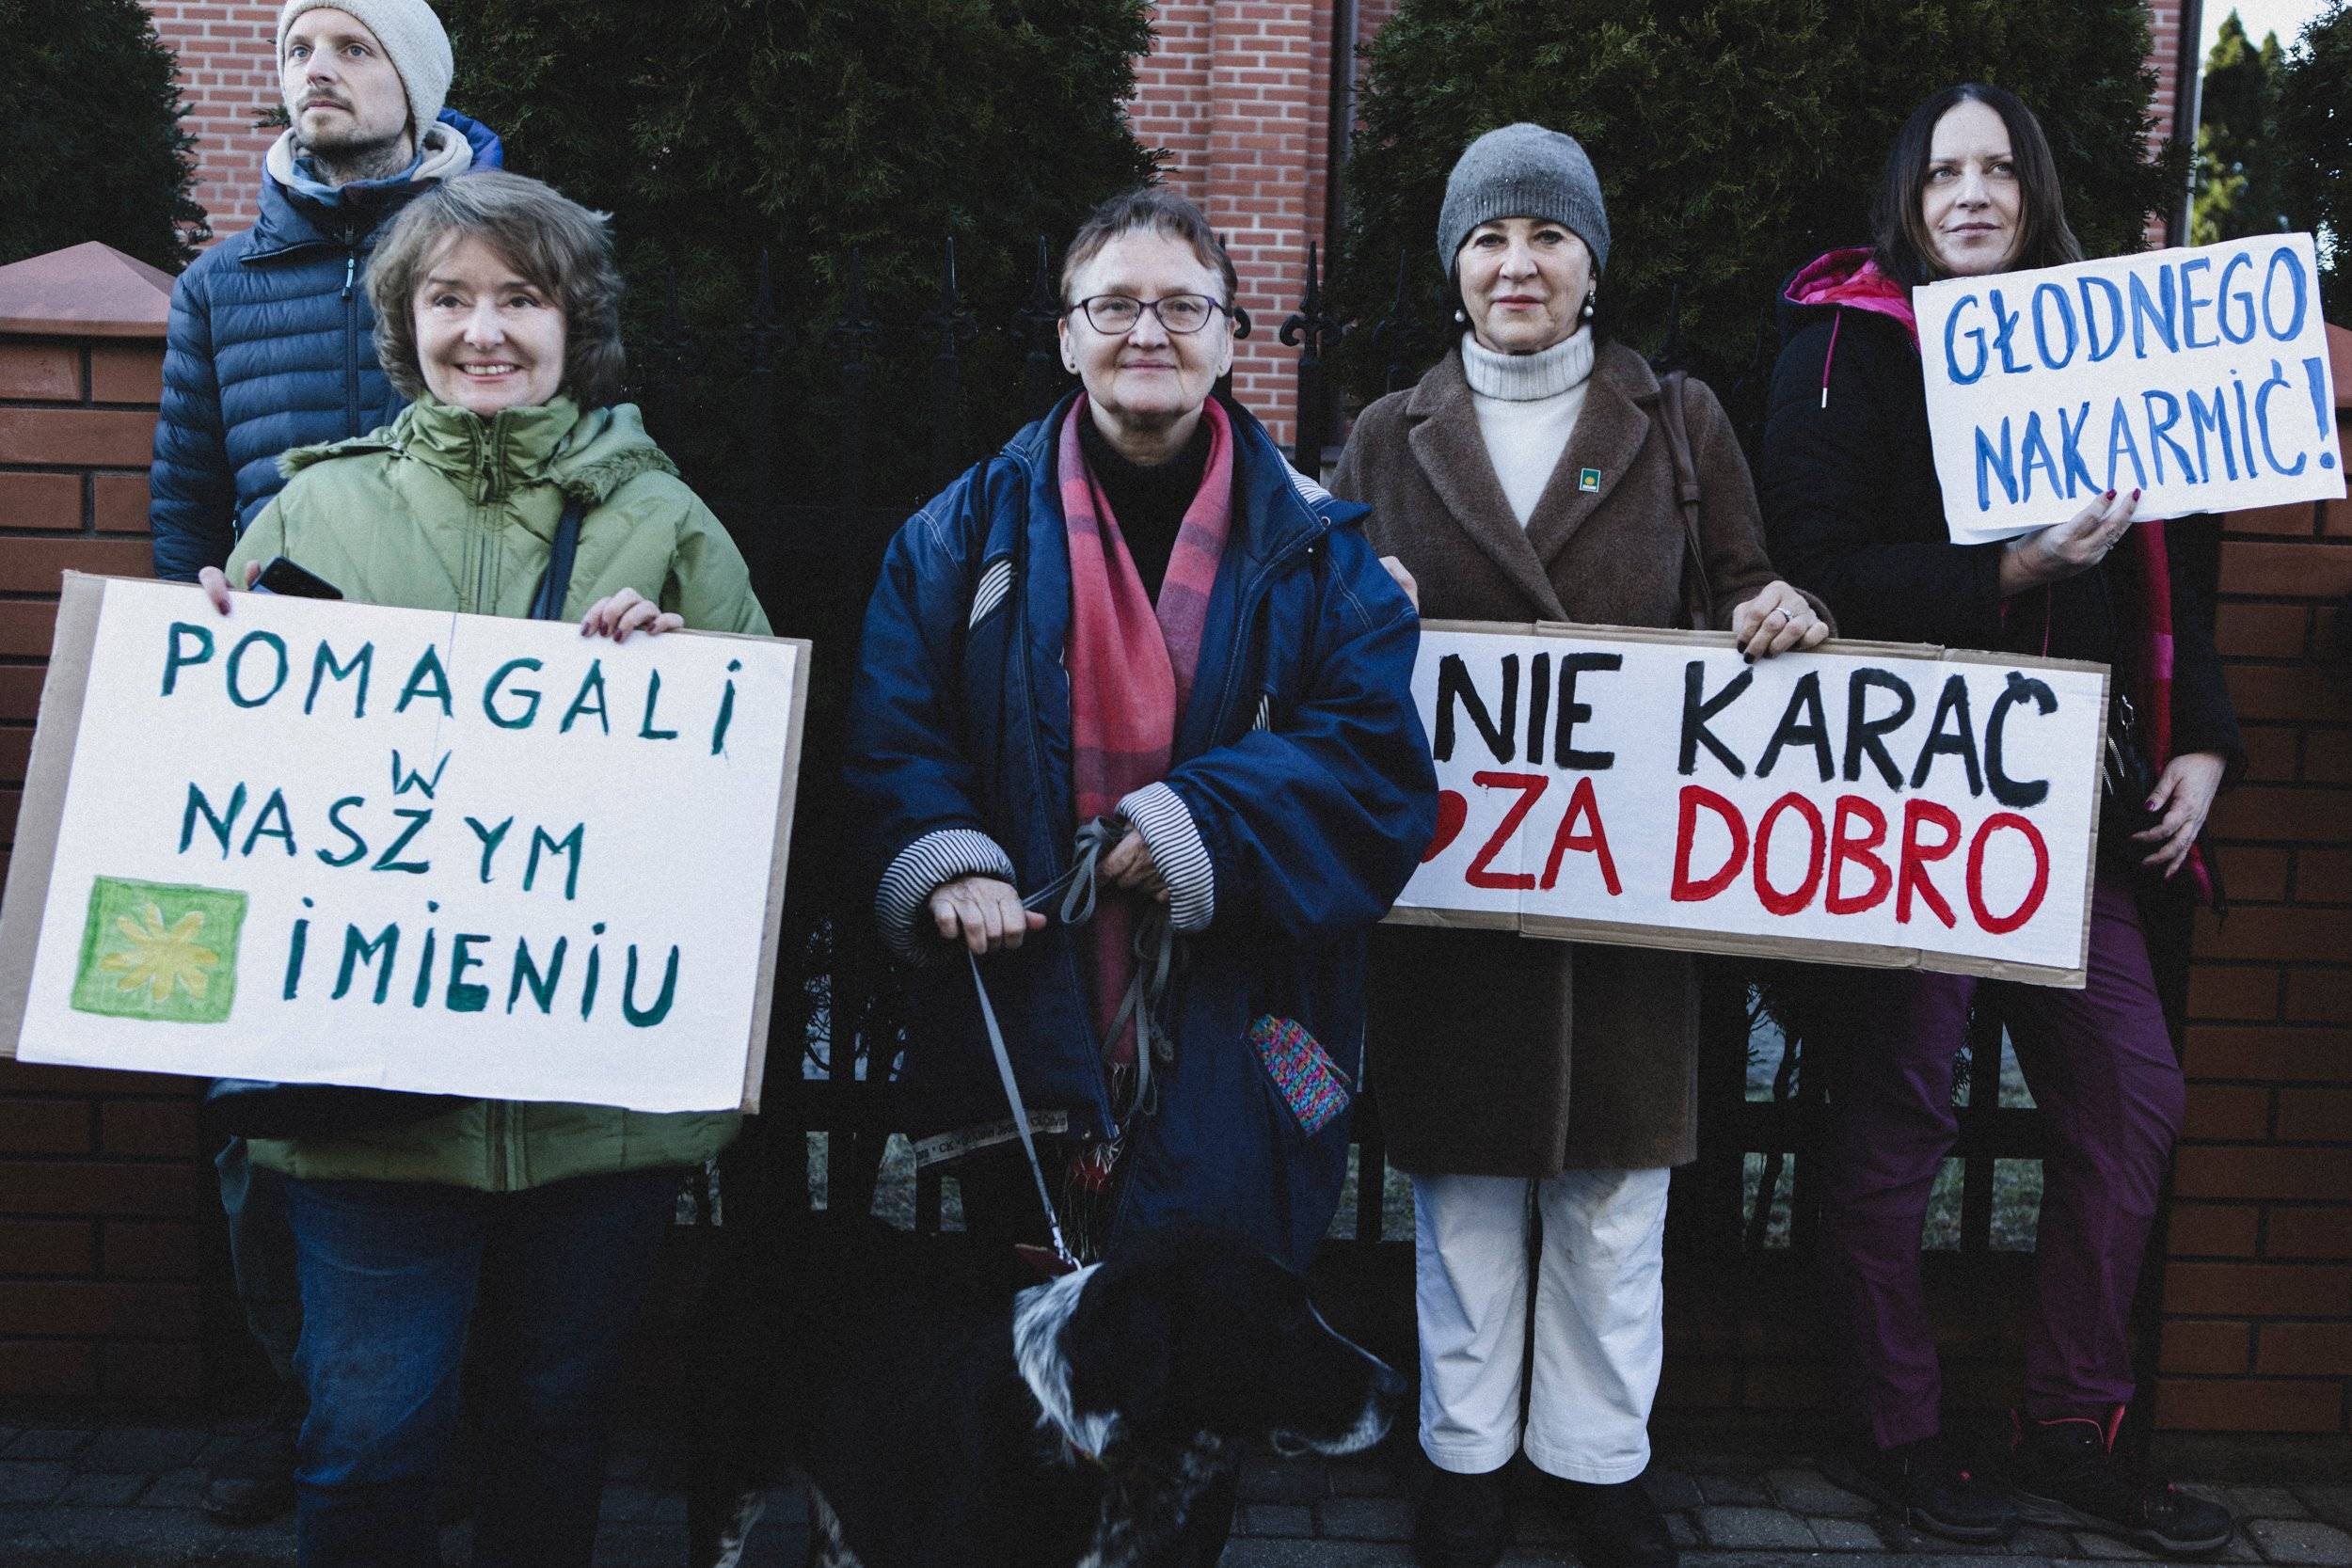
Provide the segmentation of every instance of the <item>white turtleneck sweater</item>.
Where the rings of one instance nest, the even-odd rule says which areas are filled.
[[[1582,406],[1594,356],[1591,329],[1581,325],[1569,338],[1534,354],[1507,355],[1486,350],[1468,332],[1461,341],[1463,363],[1484,444],[1516,519],[1524,528],[1562,456]]]

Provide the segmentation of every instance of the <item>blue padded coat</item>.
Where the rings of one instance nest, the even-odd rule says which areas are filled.
[[[1214,866],[1214,913],[1184,943],[1166,1004],[1175,1059],[1161,1069],[1156,1110],[1129,1119],[1120,1198],[1106,1239],[1187,1218],[1234,1227],[1302,1267],[1332,1219],[1345,1169],[1350,1116],[1305,1130],[1249,1037],[1256,1020],[1289,1021],[1314,1037],[1353,1086],[1361,1082],[1366,934],[1406,883],[1436,826],[1435,774],[1410,690],[1420,622],[1357,526],[1365,512],[1295,476],[1258,420],[1229,404],[1237,443],[1231,532],[1211,596],[1196,678],[1165,779]],[[882,906],[920,846],[966,842],[990,851],[971,863],[938,860],[884,934],[903,952],[928,943],[905,1072],[918,1132],[1007,1117],[967,964],[907,918],[940,879],[993,862],[1027,893],[1067,865],[1074,835],[1069,680],[1062,657],[1071,620],[1071,575],[1053,438],[1073,404],[1068,400],[928,504],[892,542],[868,610],[852,703],[846,778]],[[1030,1110],[1066,1112],[1072,1131],[1102,1138],[1113,1132],[1082,949],[1057,922],[981,964]]]
[[[157,576],[193,581],[201,566],[224,564],[238,536],[283,484],[276,459],[291,448],[352,438],[389,423],[406,403],[378,369],[372,341],[373,319],[362,276],[378,236],[393,215],[425,186],[416,182],[346,186],[330,204],[289,189],[264,168],[256,225],[219,243],[196,260],[175,283],[169,312],[161,407],[151,471],[151,526]],[[493,131],[446,109],[439,119],[467,137],[475,169],[501,166],[503,150]]]

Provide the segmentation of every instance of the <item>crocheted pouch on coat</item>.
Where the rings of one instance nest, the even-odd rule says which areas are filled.
[[[1308,1031],[1295,1021],[1266,1014],[1256,1020],[1248,1032],[1279,1094],[1305,1132],[1317,1133],[1348,1107],[1350,1094],[1346,1076]]]

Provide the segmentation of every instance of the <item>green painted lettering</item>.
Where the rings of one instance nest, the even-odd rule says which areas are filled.
[[[373,1000],[379,1006],[386,1001],[397,958],[400,932],[397,922],[389,925],[373,939],[364,938],[357,925],[348,925],[332,999],[341,1000],[350,991],[356,966],[373,964],[380,955],[382,966],[376,971]],[[427,967],[431,963],[428,947]]]
[[[358,679],[353,718],[363,719],[374,649],[372,642],[364,643],[347,664],[338,660],[331,647],[322,640],[315,653],[312,673],[303,709],[306,716],[311,713],[323,680],[329,678],[341,681],[356,674]]]
[[[568,938],[559,937],[554,943],[544,976],[532,959],[526,939],[517,939],[510,986],[504,1010],[512,1014],[526,984],[542,1015],[550,1013],[567,949]]]
[[[210,630],[202,626],[182,622],[173,622],[168,628],[167,654],[162,678],[161,694],[167,697],[175,694],[180,669],[210,661],[215,650],[215,640]],[[195,651],[191,654],[183,654],[183,639],[187,640]]]
[[[483,967],[483,960],[472,956],[471,947],[492,940],[487,934],[459,933],[453,936],[452,956],[444,1004],[452,1012],[479,1012],[485,1010],[490,994],[487,986],[464,981],[463,977],[471,968]]]
[[[435,647],[428,645],[420,656],[408,677],[395,708],[396,714],[405,712],[411,702],[421,696],[430,696],[438,702],[445,718],[453,716],[451,689],[447,675]]]
[[[657,1000],[651,1007],[641,1009],[635,1005],[634,992],[639,964],[638,950],[635,943],[630,943],[628,954],[623,1006],[624,1016],[631,1025],[643,1028],[658,1025],[667,1014],[673,1005],[679,960],[679,948],[674,944],[670,948],[662,988]]]
[[[189,849],[196,822],[199,813],[218,840],[223,861],[229,858],[232,828],[247,800],[247,787],[241,783],[236,784],[230,799],[226,814],[216,813],[199,785],[191,781],[185,804],[178,852],[184,854]]]
[[[483,700],[484,711],[495,726],[510,729],[526,729],[534,721],[541,705],[542,693],[534,689],[516,689],[516,695],[526,699],[526,705],[518,717],[502,716],[496,705],[502,685],[511,673],[518,670],[536,672],[543,668],[542,661],[529,657],[518,657],[506,662],[496,671],[485,688]]]
[[[559,733],[568,733],[577,720],[584,715],[592,714],[598,719],[600,731],[609,736],[610,726],[606,702],[606,689],[600,658],[593,660],[572,703],[567,709],[559,726]]]
[[[579,824],[561,840],[554,838],[542,827],[534,826],[523,886],[525,893],[532,891],[543,846],[548,852],[567,855],[567,864],[564,884],[564,897],[568,901],[576,896],[577,881],[584,841],[584,824]]]

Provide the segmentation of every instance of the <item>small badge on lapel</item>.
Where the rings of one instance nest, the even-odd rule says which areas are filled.
[[[1598,493],[1601,483],[1601,474],[1599,469],[1593,467],[1585,467],[1579,470],[1578,484],[1580,491],[1586,493]]]

